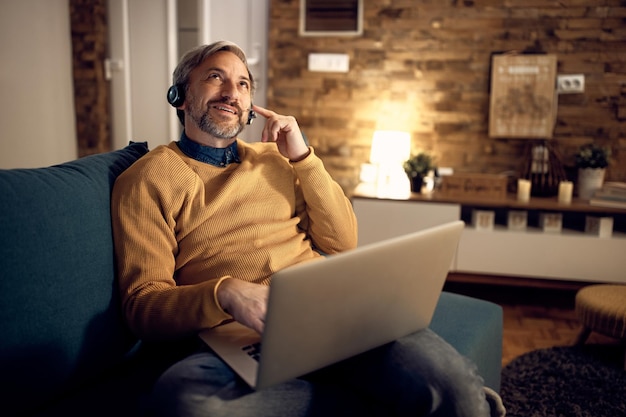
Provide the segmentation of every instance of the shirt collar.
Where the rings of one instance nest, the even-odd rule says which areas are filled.
[[[218,167],[224,167],[232,163],[241,163],[238,153],[237,142],[235,140],[232,144],[225,148],[215,148],[208,146],[202,145],[190,139],[183,130],[179,142],[177,142],[179,149],[188,156],[196,160]]]

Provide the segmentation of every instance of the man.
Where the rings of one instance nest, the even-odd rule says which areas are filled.
[[[200,329],[215,327],[231,318],[262,333],[270,279],[274,272],[297,263],[354,248],[357,241],[356,220],[348,199],[324,168],[322,162],[304,140],[296,120],[252,104],[254,80],[242,51],[233,43],[219,42],[192,50],[182,58],[173,75],[173,86],[168,95],[185,126],[179,141],[155,148],[120,176],[115,185],[112,204],[116,253],[124,314],[132,330],[144,340],[183,340],[194,336]],[[201,416],[421,415],[447,415],[474,416],[489,415],[480,379],[460,355],[430,331],[424,331],[311,375],[257,392],[251,390],[206,346],[173,366],[162,375],[155,388],[153,412],[160,415]],[[260,143],[248,144],[236,139],[253,111],[267,119]],[[427,393],[427,404],[415,402],[417,389]]]

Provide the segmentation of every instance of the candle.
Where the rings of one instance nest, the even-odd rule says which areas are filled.
[[[518,201],[524,202],[528,202],[530,198],[531,187],[531,183],[529,180],[523,179],[518,179],[517,197]]]
[[[559,184],[558,198],[558,202],[564,204],[570,204],[572,200],[573,188],[573,183],[570,181],[561,181]]]

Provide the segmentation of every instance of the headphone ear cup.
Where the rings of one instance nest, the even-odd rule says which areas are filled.
[[[184,90],[182,86],[178,85],[172,85],[168,90],[167,95],[167,99],[168,103],[174,107],[179,107],[184,104],[185,99]]]

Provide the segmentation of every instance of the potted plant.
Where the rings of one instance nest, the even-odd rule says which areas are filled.
[[[421,152],[416,155],[411,156],[410,158],[403,163],[403,167],[411,183],[411,191],[421,193],[424,178],[430,173],[430,171],[435,169],[434,158],[430,155],[424,152]]]
[[[609,164],[610,148],[602,147],[593,143],[589,143],[581,146],[575,156],[575,164],[578,169],[578,196],[582,199],[590,199],[595,191],[601,188],[603,184],[606,168]]]

